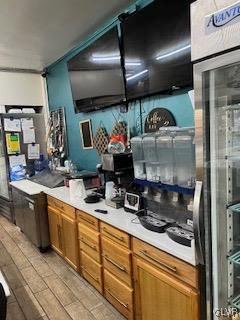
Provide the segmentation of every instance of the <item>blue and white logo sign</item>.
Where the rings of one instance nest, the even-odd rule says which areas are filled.
[[[205,29],[206,33],[211,33],[215,31],[217,31],[226,26],[232,25],[232,24],[240,22],[240,1],[231,6],[216,12],[210,15],[205,17]]]

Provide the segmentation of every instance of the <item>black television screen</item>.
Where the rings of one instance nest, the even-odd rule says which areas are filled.
[[[122,103],[125,99],[125,95],[124,84],[120,53],[120,45],[117,27],[114,27],[77,55],[68,61],[68,68],[72,92],[76,113],[81,112],[86,112]]]
[[[190,3],[193,1],[180,0],[168,1],[156,0],[144,8],[134,13],[125,19],[122,25],[126,77],[127,93],[127,98],[130,100],[135,98],[142,97],[169,90],[173,87],[181,87],[192,86],[191,44],[190,25]]]

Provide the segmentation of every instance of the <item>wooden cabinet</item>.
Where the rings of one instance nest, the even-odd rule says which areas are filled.
[[[82,211],[77,210],[78,230],[78,234],[80,254],[80,267],[82,276],[93,286],[101,293],[103,293],[103,284],[101,250],[100,242],[99,221],[95,218]]]
[[[113,241],[127,248],[130,248],[130,236],[126,233],[118,229],[107,224],[103,222],[100,223],[101,234],[107,237]]]
[[[86,253],[93,259],[97,262],[101,264],[100,245],[100,233],[92,229],[91,229],[80,222],[78,224],[78,233],[79,243],[80,249],[84,251]]]
[[[99,220],[83,211],[78,210],[56,199],[48,197],[48,211],[50,235],[52,248],[58,253],[76,270],[81,271],[81,275],[93,286],[121,313],[129,320],[199,320],[199,292],[198,269],[191,265],[136,238],[132,237],[127,233]]]
[[[132,265],[131,261],[132,255],[130,250],[120,246],[120,245],[116,244],[109,239],[103,236],[102,239],[102,253],[104,268],[111,272],[114,275],[120,280],[124,282],[130,287],[132,287]]]
[[[75,209],[51,197],[48,197],[48,215],[51,246],[58,254],[62,255],[65,259],[75,270],[79,270],[79,254],[78,250],[77,227],[77,223],[75,215]]]
[[[79,262],[77,236],[77,224],[76,220],[74,220],[64,215],[61,215],[61,224],[62,228],[61,229],[61,233],[63,245],[63,253],[64,257],[69,264],[76,270],[78,270]]]
[[[149,263],[144,261],[140,258],[134,256],[134,271],[135,293],[135,299],[136,305],[135,309],[136,319],[140,320],[157,320],[161,319],[174,320],[199,320],[199,294],[191,287],[178,280],[172,276],[167,274]]]
[[[133,310],[133,289],[129,287],[105,269],[104,270],[104,293],[109,302],[114,305],[116,309],[128,319],[130,320],[134,319]],[[150,317],[148,320],[152,320]]]
[[[83,277],[101,293],[102,293],[103,289],[102,278],[102,265],[101,265],[94,260],[83,251],[81,251],[81,268]]]
[[[61,216],[59,212],[54,209],[50,207],[48,207],[48,211],[49,229],[51,245],[54,250],[61,255],[63,254],[63,251],[61,239]]]
[[[146,261],[161,269],[163,271],[186,283],[195,288],[198,288],[198,272],[197,268],[185,262],[166,253],[140,240],[133,238],[132,243],[133,253],[138,256],[143,258]]]
[[[90,228],[94,230],[99,231],[99,223],[98,219],[82,211],[78,210],[77,209],[78,222],[80,222]]]

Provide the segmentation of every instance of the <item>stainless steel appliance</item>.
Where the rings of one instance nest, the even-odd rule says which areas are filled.
[[[12,190],[12,197],[14,204],[14,209],[16,224],[32,243],[38,247],[41,252],[45,252],[48,248],[50,244],[48,223],[47,206],[46,195],[42,192],[34,195],[30,195],[23,192],[13,187]]]
[[[205,295],[207,307],[205,311],[205,301],[203,301],[202,315],[204,320],[217,319],[233,315],[240,310],[240,205],[240,50],[236,50],[199,63],[194,66],[195,109],[196,135],[196,153],[197,179],[194,215],[196,237],[196,246],[199,262],[204,275],[202,286]],[[200,203],[200,212],[198,209]]]
[[[1,114],[0,117],[0,210],[1,214],[9,219],[14,223],[14,218],[13,203],[11,187],[9,184],[10,180],[9,156],[7,153],[5,133],[4,124],[4,119],[14,119],[29,118],[33,118],[33,122],[35,131],[35,142],[40,144],[40,152],[46,155],[46,142],[45,122],[43,114],[29,114],[23,113],[17,114]],[[23,133],[19,131],[20,139],[20,144],[21,154],[26,154],[27,166],[31,165],[35,160],[27,160],[27,152],[28,144],[23,143]]]
[[[23,191],[19,185],[13,184],[11,195],[12,193],[13,207],[14,215],[16,224],[32,243],[36,245],[42,253],[46,250],[50,244],[49,235],[49,228],[47,208],[47,202],[46,195],[42,192],[35,192],[30,194]],[[44,187],[52,188],[64,185],[64,179],[63,175],[59,172],[55,171],[52,172],[48,169],[46,169],[29,179],[29,180],[42,186],[45,186],[41,189],[44,190]]]

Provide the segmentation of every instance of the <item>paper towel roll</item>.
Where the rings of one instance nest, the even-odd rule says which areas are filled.
[[[81,179],[73,179],[69,181],[69,185],[70,199],[74,200],[78,199],[82,199],[86,197],[86,192],[83,180]]]

